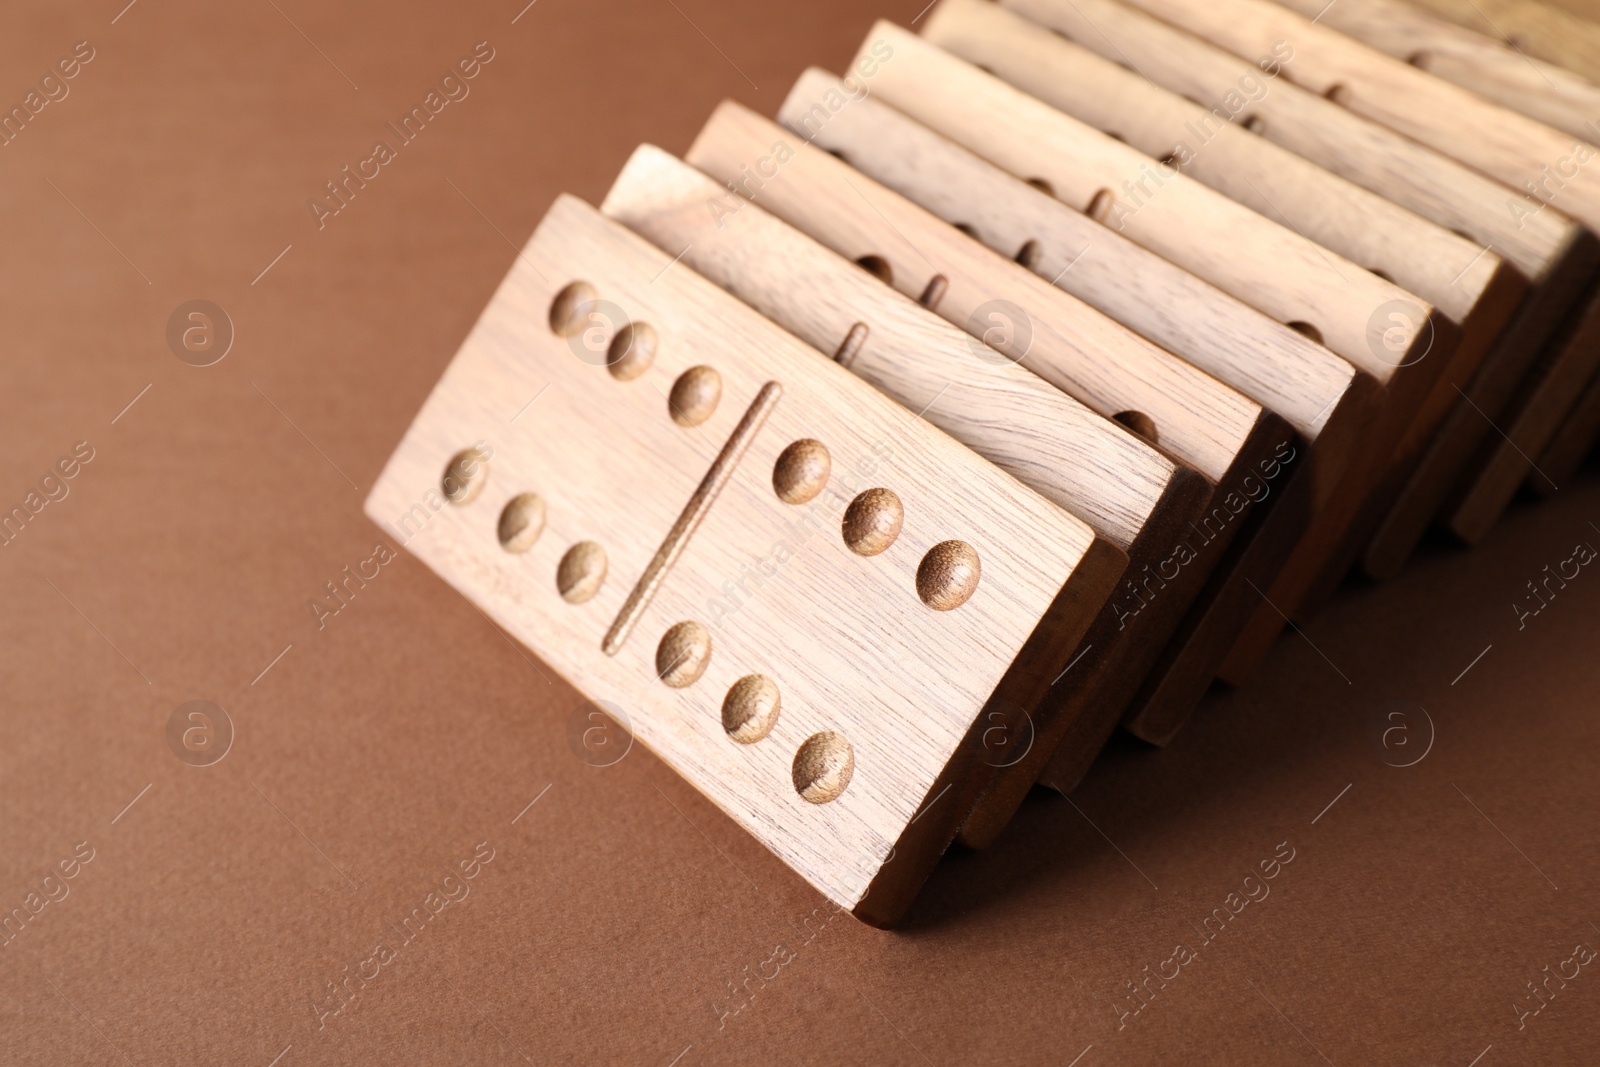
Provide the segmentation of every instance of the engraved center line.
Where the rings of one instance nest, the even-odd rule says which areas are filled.
[[[729,480],[781,395],[782,387],[777,381],[769,381],[762,387],[705,475],[644,572],[632,590],[604,639],[601,649],[608,655],[615,655],[623,646],[670,569],[680,556],[717,497]]]

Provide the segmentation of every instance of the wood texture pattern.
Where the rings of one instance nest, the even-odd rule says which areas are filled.
[[[1584,164],[1596,157],[1595,147],[1411,66],[1268,0],[1223,0],[1220,4],[1190,0],[1130,0],[1134,5],[1247,58],[1270,54],[1275,42],[1291,41],[1295,50],[1294,61],[1284,68],[1285,76],[1310,90],[1332,96],[1338,103],[1446,153],[1562,211],[1593,230],[1600,221],[1600,176]],[[1480,469],[1485,473],[1459,496],[1464,502],[1451,506],[1450,525],[1459,531],[1485,528],[1502,512],[1511,495],[1499,473],[1522,460],[1513,444],[1505,441]],[[1520,219],[1528,216],[1525,201],[1508,195],[1505,207]],[[1572,323],[1567,337],[1588,336],[1585,324]],[[1593,359],[1589,353],[1571,352],[1568,361]]]
[[[1388,0],[1343,0],[1322,12],[1322,5],[1306,0],[1275,0],[1282,5],[1318,21],[1395,58],[1555,128],[1592,143],[1600,140],[1595,124],[1600,118],[1600,86],[1582,75],[1520,52],[1496,32],[1492,37],[1460,26],[1411,4]]]
[[[1469,30],[1514,43],[1517,49],[1536,59],[1559,65],[1592,81],[1600,82],[1600,26],[1589,19],[1538,0],[1411,0],[1416,7],[1427,10]]]
[[[1278,318],[1295,301],[1307,316],[1317,306],[1316,322],[1327,346],[1374,376],[1385,388],[1383,412],[1324,518],[1303,539],[1283,572],[1274,602],[1297,602],[1340,548],[1375,483],[1388,468],[1406,461],[1399,448],[1408,435],[1426,434],[1443,416],[1447,399],[1436,388],[1452,368],[1458,334],[1455,324],[1428,304],[1178,173],[1167,172],[1149,197],[1116,213],[1123,233]],[[857,65],[877,51],[892,55],[866,83],[879,97],[1021,177],[1042,179],[1063,200],[1083,210],[1110,188],[1132,195],[1139,179],[1149,181],[1155,165],[1147,157],[892,25],[879,22],[857,54]],[[1319,287],[1318,279],[1335,275],[1349,283],[1333,289]],[[1263,652],[1278,631],[1257,638]],[[1267,622],[1265,603],[1255,618]],[[1385,323],[1394,330],[1385,346]],[[1290,321],[1312,321],[1293,313]]]
[[[1464,327],[1464,345],[1476,329],[1493,338],[1505,324],[1502,320],[1468,326],[1501,269],[1501,256],[1238,126],[1219,121],[1206,109],[1073,41],[1073,37],[1094,35],[1093,26],[1080,16],[1068,21],[1062,11],[1078,14],[1067,0],[1048,4],[1048,28],[985,0],[942,0],[928,18],[922,36],[1056,108],[1156,159],[1170,157],[1181,173],[1417,295]],[[1037,0],[1016,6],[1033,18],[1047,4]]]
[[[1427,333],[1451,335],[1447,323],[1426,302],[1183,175],[1160,169],[1154,160],[888,22],[878,22],[857,54],[856,66],[873,55],[874,46],[893,54],[865,84],[880,98],[1021,178],[1044,180],[1056,196],[1080,211],[1090,211],[1130,238],[1282,322],[1304,323],[1314,328],[1328,348],[1385,382],[1418,376],[1406,364],[1428,345]],[[1409,301],[1417,308],[1410,325],[1400,327],[1385,347],[1384,329],[1371,321],[1376,310],[1391,301]]]
[[[946,406],[962,411],[971,428],[949,427],[976,450],[1004,461],[1004,453],[987,451],[997,435],[1048,438],[1054,426],[1047,413],[1026,421],[969,390],[949,389],[949,383],[977,375],[1022,382],[1055,357],[1070,360],[1046,339],[1060,334],[1074,309],[1051,309],[1020,286],[1005,284],[1023,269],[992,254],[946,224],[918,225],[910,204],[736,104],[721,106],[690,153],[709,170],[739,175],[746,160],[785,147],[783,168],[754,192],[762,206],[745,204],[730,218],[705,210],[721,189],[713,180],[661,153],[638,154],[608,194],[605,210],[665,248],[685,247],[684,260],[779,321],[802,327],[806,316],[821,319],[819,337],[836,337],[853,321],[865,322],[870,329],[854,368],[871,359],[913,367],[934,383],[948,372],[945,393],[926,413],[935,420]],[[1136,584],[1120,590],[1092,626],[1082,651],[1055,666],[1054,677],[1068,676],[1033,713],[1025,751],[995,753],[996,776],[962,829],[963,841],[982,846],[1004,825],[1035,779],[1055,737],[1088,709],[1116,723],[1114,695],[1140,676],[1136,660],[1153,629],[1179,617],[1224,546],[1227,536],[1163,588],[1155,606],[1143,607]],[[918,249],[949,283],[939,307],[957,309],[955,321],[968,321],[986,293],[1007,291],[1028,319],[1034,339],[1020,365],[988,362],[980,342],[854,269],[847,260],[778,220],[798,205],[808,214],[819,207],[835,222],[823,228],[857,260],[889,249],[892,234]],[[1142,535],[1124,545],[1132,567],[1143,566],[1184,538],[1191,523],[1206,520],[1175,497],[1171,507],[1158,502]],[[1219,471],[1220,484],[1232,488],[1241,468],[1262,461],[1289,429],[1251,404],[1256,417],[1235,446],[1238,456]],[[907,259],[893,253],[877,258],[913,292],[927,288],[905,270]],[[895,329],[895,310],[924,322],[918,330]],[[1241,517],[1220,533],[1229,536],[1247,520]],[[1036,468],[1016,471],[1024,479],[1041,476]],[[1075,473],[1062,468],[1052,478],[1071,479]]]
[[[1080,518],[1121,548],[1133,544],[1157,515],[1170,492],[1185,503],[1165,520],[1181,526],[1210,494],[1206,481],[1014,361],[990,350],[893,291],[872,284],[860,269],[753,205],[744,205],[721,227],[710,205],[723,204],[728,191],[680,160],[653,146],[643,146],[631,157],[602,203],[602,211],[661,248],[676,247],[687,265],[821,351],[831,350],[860,323],[867,328],[849,370]]]
[[[1372,535],[1361,562],[1369,575],[1386,578],[1397,572],[1489,438],[1515,391],[1533,367],[1554,362],[1561,354],[1552,341],[1582,300],[1600,262],[1600,244],[1584,227],[1552,209],[1518,215],[1506,210],[1507,188],[1450,158],[1299,87],[1280,74],[1294,59],[1289,42],[1257,63],[1237,57],[1116,0],[1007,0],[1007,4],[1107,59],[1128,64],[1155,83],[1208,107],[1215,120],[1246,124],[1255,133],[1500,253],[1530,280],[1530,288],[1515,315],[1430,440],[1385,517],[1371,516]]]
[[[1129,727],[1152,741],[1170,738],[1207,685],[1264,589],[1348,463],[1373,413],[1373,380],[1324,348],[958,146],[876,99],[858,96],[836,111],[827,110],[828,100],[849,98],[851,87],[818,70],[801,77],[780,110],[780,118],[791,130],[1005,255],[1030,247],[1032,270],[1281,414],[1313,448],[1307,454],[1297,441],[1297,461],[1248,486],[1277,498],[1256,525],[1244,527],[1163,649],[1147,648],[1140,695],[1129,705]],[[1111,725],[1086,716],[1072,719],[1041,779],[1048,785],[1071,787],[1098,752]],[[1154,566],[1169,566],[1170,549]],[[907,255],[921,278],[919,257]],[[1142,562],[1135,558],[1129,571],[1138,573]]]
[[[1149,575],[1192,546],[1193,558],[1165,578],[1154,578],[1160,595],[1114,605],[1090,632],[1094,647],[1063,682],[1061,698],[1035,717],[1031,748],[1005,766],[962,829],[963,842],[981,848],[1003,829],[1063,735],[1087,731],[1100,748],[1141,678],[1192,605],[1192,600],[1241,531],[1253,528],[1258,496],[1275,513],[1282,498],[1261,493],[1263,469],[1280,474],[1295,449],[1293,430],[1252,402],[1253,417],[1220,452],[1201,453],[1183,438],[1199,439],[1185,424],[1208,408],[1227,411],[1238,406],[1239,394],[1134,337],[1125,329],[924,209],[817,148],[796,140],[794,154],[771,180],[750,179],[747,161],[796,136],[736,105],[726,104],[716,112],[689,152],[689,159],[709,174],[729,182],[778,215],[847,257],[881,263],[880,274],[907,296],[926,292],[933,276],[946,282],[934,312],[980,337],[988,327],[986,310],[1000,294],[1018,310],[1032,338],[1023,363],[1078,396],[1085,372],[1129,377],[1127,401],[1147,416],[1183,406],[1175,427],[1156,414],[1146,432],[1174,455],[1213,479],[1217,487],[1211,508],[1195,527],[1213,530],[1203,538],[1190,529],[1163,543],[1152,540],[1129,549],[1131,573]],[[1288,510],[1281,535],[1293,540],[1304,528],[1308,516]],[[1211,362],[1238,365],[1236,352]],[[1076,336],[1080,353],[1063,342]],[[1077,370],[1051,371],[1054,362]]]
[[[1600,142],[1600,86],[1581,74],[1532,58],[1486,23],[1491,36],[1458,26],[1437,15],[1394,0],[1343,0],[1325,13],[1320,20],[1376,49],[1589,143]],[[1539,492],[1556,486],[1555,475],[1533,460],[1562,435],[1562,454],[1586,451],[1595,441],[1574,436],[1597,421],[1579,401],[1573,382],[1593,380],[1600,374],[1600,330],[1588,322],[1571,325],[1567,350],[1554,354],[1523,385],[1518,399],[1503,418],[1506,441],[1499,449],[1483,451],[1486,467],[1457,503],[1450,526],[1460,536],[1475,544],[1493,523],[1519,476]],[[1277,0],[1311,18],[1319,14],[1307,0]],[[1566,27],[1580,38],[1597,33],[1596,26]],[[1559,452],[1551,464],[1566,475],[1572,470]],[[1482,415],[1499,420],[1500,411],[1485,411]]]
[[[1391,279],[1443,309],[1462,329],[1462,340],[1445,377],[1423,411],[1448,411],[1464,402],[1461,389],[1494,350],[1523,297],[1523,284],[1487,245],[1478,245],[1292,153],[1092,52],[1011,14],[975,0],[946,0],[927,25],[925,35],[1044,100],[1154,155],[1170,152],[1186,174]],[[1305,614],[1327,598],[1391,508],[1434,511],[1458,478],[1451,472],[1415,472],[1437,420],[1428,413],[1392,453],[1309,588],[1300,596],[1280,589],[1274,598]],[[1107,36],[1084,8],[1062,0],[1020,0],[1015,4],[1063,34],[1107,48]],[[1268,94],[1265,69],[1244,82]],[[1525,344],[1525,339],[1510,335],[1509,344]],[[1406,505],[1408,491],[1422,499]],[[1569,362],[1593,368],[1583,357]]]
[[[1576,155],[1592,156],[1594,150],[1575,152],[1573,137],[1411,66],[1269,0],[1127,0],[1131,4],[1248,59],[1270,55],[1276,41],[1291,41],[1295,56],[1282,70],[1289,80],[1451,156],[1519,190],[1525,190],[1592,229],[1600,228],[1600,176],[1577,164]],[[1521,198],[1507,198],[1506,209],[1521,218],[1528,210]],[[1555,173],[1558,166],[1575,174]]]
[[[894,920],[948,841],[982,779],[978,732],[993,701],[1034,699],[1049,683],[1029,669],[1078,641],[1120,572],[1123,556],[1073,518],[643,241],[565,196],[551,209],[386,466],[365,507],[376,522],[392,523],[439,506],[406,543],[410,550],[589,696],[620,710],[639,739],[831,899],[875,923]],[[711,463],[768,382],[782,389],[733,474],[640,618],[635,635],[612,656],[600,649],[607,627]],[[906,503],[904,529],[888,552],[864,559],[835,536],[855,480],[894,488]],[[929,611],[914,590],[919,559],[952,538],[965,542],[981,558],[982,578],[971,598],[954,611]],[[777,455],[800,437],[824,441],[834,457],[828,487],[806,508],[778,500],[770,478]],[[720,713],[725,692],[751,672],[767,676],[783,694],[770,734],[750,745],[728,736]],[[679,689],[658,682],[657,639],[683,620],[705,624],[710,652],[699,680]],[[720,374],[723,400],[700,427],[680,427],[668,412],[667,387],[693,365],[712,365]],[[591,600],[574,605],[556,591],[557,561],[570,544],[597,541],[610,556],[610,575]],[[660,347],[645,374],[624,382],[607,372],[605,354],[620,316],[652,326]],[[508,495],[536,490],[547,504],[543,534],[526,552],[507,552],[495,532]],[[466,446],[483,454],[481,492],[459,505],[436,498],[447,462]],[[552,331],[548,311],[563,286],[578,278],[594,287],[584,330],[567,338]],[[749,594],[724,619],[715,617],[738,580]]]

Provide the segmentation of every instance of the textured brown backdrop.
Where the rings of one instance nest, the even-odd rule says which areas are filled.
[[[1580,541],[1600,542],[1600,482],[1591,475],[1537,508],[1521,505],[1477,553],[1435,548],[1388,588],[1349,591],[1303,636],[1285,637],[1255,684],[1211,699],[1169,752],[1118,747],[1074,799],[1037,795],[990,853],[947,856],[899,934],[831,916],[817,895],[644,750],[602,769],[575,759],[565,733],[580,698],[403,554],[319,629],[307,601],[372,553],[380,534],[360,513],[363,493],[531,229],[559,190],[598,200],[632,146],[647,139],[681,153],[715,101],[730,94],[770,115],[805,64],[841,65],[877,13],[910,22],[920,4],[537,0],[431,5],[96,0],[8,6],[0,39],[0,102],[17,103],[83,39],[95,55],[0,155],[0,510],[45,500],[41,479],[81,441],[94,454],[0,553],[4,746],[0,750],[0,914],[14,915],[0,958],[0,1061],[34,1064],[615,1063],[1440,1063],[1588,1063],[1600,1058],[1600,976],[1581,968],[1536,1015],[1528,986],[1600,940],[1595,776],[1600,578],[1586,570],[1519,631],[1511,603]],[[306,203],[481,41],[495,54],[469,88],[320,231]],[[226,359],[198,370],[168,351],[168,315],[197,297],[224,307],[237,332]],[[224,707],[237,735],[213,766],[184,765],[166,739],[174,709],[198,698]],[[1392,700],[1425,707],[1436,737],[1414,709],[1383,747],[1371,727]],[[1202,920],[1264,887],[1212,940]],[[1125,984],[1179,970],[1144,1003]],[[1244,881],[1265,859],[1293,853],[1270,882]],[[449,901],[404,944],[402,918]]]

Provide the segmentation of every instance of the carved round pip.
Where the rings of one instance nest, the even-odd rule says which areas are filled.
[[[569,548],[558,564],[556,579],[557,589],[562,598],[571,604],[581,604],[591,599],[598,593],[606,577],[608,566],[607,554],[601,545],[593,541],[582,541]]]
[[[847,508],[842,521],[842,536],[847,546],[854,552],[863,556],[872,556],[887,550],[900,534],[904,517],[903,505],[897,495],[889,489],[876,487],[859,494]]]
[[[722,724],[730,738],[743,744],[752,744],[767,736],[776,724],[781,708],[781,695],[776,683],[762,674],[750,674],[740,679],[731,686],[722,704]]]
[[[947,540],[936,545],[926,553],[918,568],[916,580],[918,596],[930,608],[941,611],[953,610],[966,602],[977,588],[982,573],[978,553],[968,544],[959,540]]]
[[[546,507],[542,498],[536,493],[524,492],[512,498],[504,507],[499,517],[497,533],[500,544],[508,552],[519,554],[528,551],[537,541],[545,528],[546,518]]]
[[[583,281],[574,281],[562,289],[552,301],[549,314],[549,326],[557,336],[570,337],[577,335],[587,324],[589,311],[598,300],[598,294],[592,285]]]
[[[607,368],[612,377],[620,381],[630,381],[643,375],[653,363],[658,349],[659,340],[657,332],[648,323],[630,322],[615,334],[607,350]]]
[[[488,456],[477,447],[470,447],[455,454],[448,462],[441,478],[441,490],[450,503],[459,506],[467,505],[480,494],[487,482],[488,472]]]
[[[699,680],[709,665],[712,652],[711,634],[703,625],[693,620],[676,623],[662,637],[656,653],[656,667],[659,679],[672,688],[684,688]]]
[[[697,426],[709,419],[715,411],[720,400],[722,390],[721,375],[711,366],[697,365],[683,372],[674,383],[669,395],[669,411],[674,422],[686,427]]]
[[[826,485],[831,471],[831,457],[827,448],[819,441],[807,438],[794,441],[783,450],[775,462],[772,479],[774,490],[781,500],[791,504],[804,504],[816,497]]]
[[[835,731],[824,731],[811,736],[800,747],[793,762],[792,773],[794,787],[801,797],[810,803],[821,804],[834,800],[844,792],[852,777],[854,768],[853,748],[843,734]]]

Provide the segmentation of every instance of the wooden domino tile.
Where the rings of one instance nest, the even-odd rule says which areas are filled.
[[[1033,702],[1050,679],[1036,675],[1075,645],[1121,573],[1125,558],[1083,524],[580,201],[564,196],[552,207],[392,456],[365,507],[375,521],[390,523],[432,492],[451,503],[406,547],[591,698],[621,708],[635,736],[827,896],[870,922],[886,923],[899,916],[986,780],[977,735],[992,701]]]

